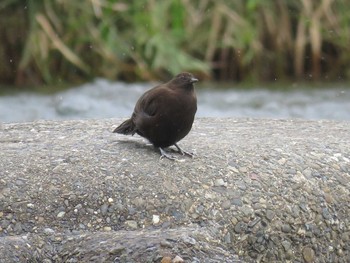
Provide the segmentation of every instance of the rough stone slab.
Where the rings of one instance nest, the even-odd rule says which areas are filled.
[[[1,262],[24,262],[29,259],[35,262],[83,262],[89,258],[93,262],[137,262],[141,260],[160,262],[164,256],[178,256],[189,262],[338,262],[346,262],[350,257],[350,226],[349,222],[350,206],[350,122],[288,120],[239,119],[197,119],[191,132],[180,144],[185,149],[196,153],[195,159],[179,156],[179,161],[159,160],[159,153],[142,138],[112,134],[111,131],[123,120],[46,121],[0,125],[0,246]]]
[[[218,245],[219,240],[213,240],[211,236],[206,229],[197,227],[181,227],[174,229],[143,229],[135,231],[126,231],[88,232],[71,234],[53,233],[28,234],[23,236],[9,236],[0,238],[0,251],[1,257],[0,262],[41,262],[46,259],[49,262],[160,262],[163,258],[168,256],[171,258],[181,255],[181,258],[187,262],[207,262],[210,258],[210,262],[241,262],[236,255],[225,250]]]

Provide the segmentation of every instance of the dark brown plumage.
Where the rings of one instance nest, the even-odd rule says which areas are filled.
[[[163,148],[168,147],[172,145],[176,146],[180,153],[192,156],[192,154],[184,151],[177,145],[177,142],[184,138],[189,132],[192,126],[197,108],[197,101],[193,83],[199,81],[192,74],[184,72],[179,74],[174,78],[168,82],[155,87],[149,90],[142,95],[137,102],[131,118],[125,121],[112,132],[128,135],[136,133],[150,141],[156,147],[160,149],[161,157],[165,157],[169,159],[175,159],[174,157],[165,152]]]

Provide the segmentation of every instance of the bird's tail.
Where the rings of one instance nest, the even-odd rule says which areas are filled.
[[[117,133],[127,135],[134,135],[136,133],[136,129],[135,125],[132,120],[133,119],[129,119],[125,121],[114,130],[113,133]]]

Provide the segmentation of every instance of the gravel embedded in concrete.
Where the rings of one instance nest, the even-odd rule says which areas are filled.
[[[27,260],[49,262],[78,262],[88,258],[95,262],[135,262],[139,260],[159,262],[164,258],[180,258],[187,262],[294,262],[346,262],[350,256],[350,226],[349,222],[350,206],[350,122],[290,120],[236,119],[205,119],[197,119],[191,132],[180,144],[183,148],[197,153],[194,159],[178,155],[180,161],[159,160],[159,153],[142,138],[112,134],[112,130],[120,123],[120,119],[72,121],[43,121],[15,124],[0,124],[0,254],[4,255],[0,262],[23,262]]]

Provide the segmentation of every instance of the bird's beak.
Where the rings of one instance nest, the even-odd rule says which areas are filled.
[[[196,78],[192,77],[191,79],[191,83],[194,83],[200,81]]]

